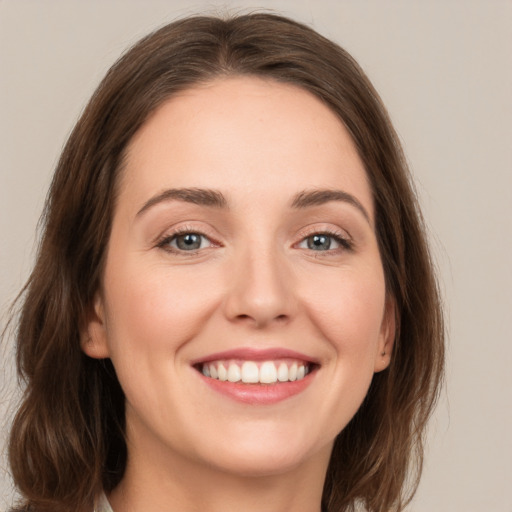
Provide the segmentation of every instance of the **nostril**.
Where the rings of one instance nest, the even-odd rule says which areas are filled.
[[[262,318],[257,315],[253,316],[248,314],[240,314],[236,316],[236,320],[241,321],[253,321],[258,325],[262,324],[266,324],[270,321],[271,322],[285,323],[290,317],[286,314],[280,314],[272,318],[268,319]]]

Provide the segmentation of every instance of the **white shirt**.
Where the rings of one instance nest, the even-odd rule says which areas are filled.
[[[95,507],[94,512],[113,512],[113,511],[104,493],[102,493],[99,497]]]

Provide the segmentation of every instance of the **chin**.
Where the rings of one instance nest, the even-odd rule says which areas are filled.
[[[249,435],[228,436],[207,455],[211,465],[222,471],[245,477],[259,477],[272,476],[292,472],[319,458],[328,462],[332,448],[332,442],[322,443],[308,440],[296,430],[296,435],[291,436],[289,431],[283,432],[268,430],[255,432]],[[230,444],[226,444],[228,438]]]
[[[296,453],[285,452],[283,453],[272,453],[262,450],[243,454],[243,456],[234,455],[229,457],[229,460],[218,461],[216,466],[220,471],[233,474],[242,477],[253,478],[273,476],[292,472],[304,464],[306,457],[300,456]]]

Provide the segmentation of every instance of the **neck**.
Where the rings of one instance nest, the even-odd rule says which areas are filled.
[[[331,445],[298,466],[272,474],[262,475],[242,475],[229,472],[184,458],[174,452],[170,454],[154,453],[150,450],[139,450],[129,444],[128,450],[129,456],[126,471],[122,480],[108,497],[114,512],[141,512],[149,510],[156,512],[195,512],[207,510],[211,512],[254,512],[264,510],[268,512],[320,512],[322,492],[331,449]]]

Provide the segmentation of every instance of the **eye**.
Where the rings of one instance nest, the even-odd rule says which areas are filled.
[[[347,249],[351,249],[351,245],[349,241],[341,236],[329,233],[315,233],[305,238],[299,243],[298,248],[307,249],[315,251],[330,251],[342,248]]]
[[[158,246],[164,249],[179,252],[184,251],[193,252],[213,245],[211,241],[204,234],[193,232],[184,232],[182,233],[178,233],[167,237],[158,244]]]

